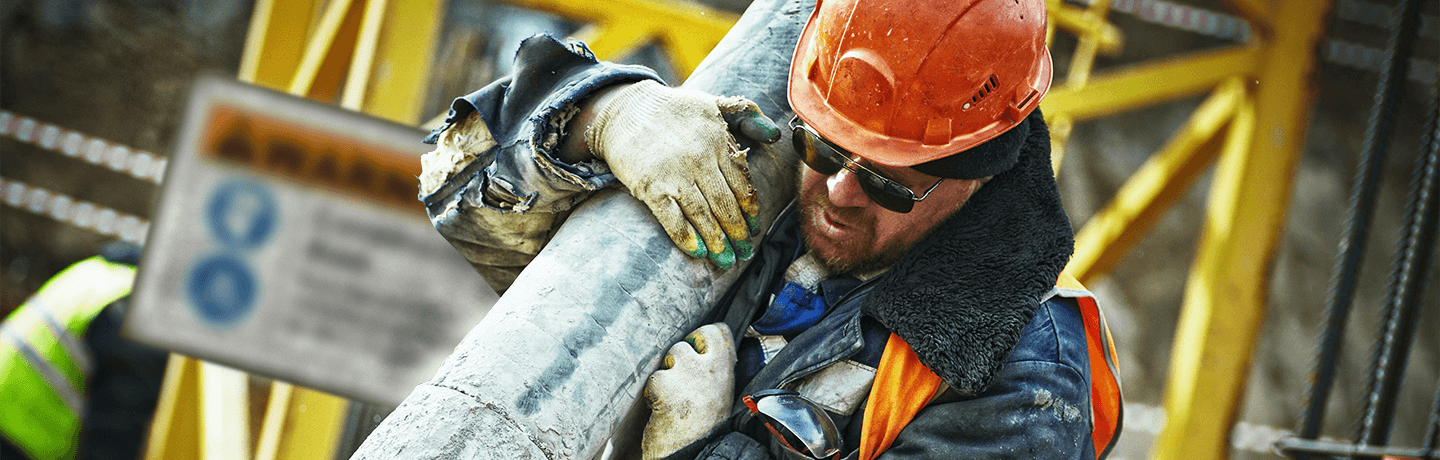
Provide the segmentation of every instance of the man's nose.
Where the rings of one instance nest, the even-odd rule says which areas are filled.
[[[861,188],[857,174],[843,167],[839,172],[827,178],[828,198],[833,205],[841,207],[863,207],[869,205],[870,201]]]

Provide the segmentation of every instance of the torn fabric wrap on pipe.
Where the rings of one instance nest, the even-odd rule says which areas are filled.
[[[658,365],[666,350],[698,325],[745,268],[740,264],[728,271],[718,270],[704,260],[691,258],[677,249],[646,207],[620,190],[602,190],[571,210],[550,207],[556,222],[569,216],[482,321],[457,348],[432,381],[418,387],[367,439],[353,458],[544,458],[589,459],[597,456],[638,399],[647,377]],[[793,46],[814,1],[758,0],[684,86],[717,95],[741,95],[752,99],[772,119],[785,120],[790,116],[784,87]],[[756,146],[749,152],[750,172],[761,201],[761,228],[767,228],[794,194],[796,159],[786,139],[769,146]],[[460,216],[484,206],[483,200],[455,200],[455,209],[438,213],[437,227],[502,221],[505,211],[487,208],[490,217],[464,222]],[[441,230],[479,270],[494,236],[476,227],[462,243]],[[475,184],[486,175],[459,172],[438,190],[460,194],[469,186],[529,187],[525,184]],[[500,153],[516,146],[492,124]],[[582,183],[575,192],[581,196],[601,179]],[[550,232],[538,227],[525,229],[525,234],[542,237]],[[532,146],[544,145],[549,139],[542,133],[531,138]],[[570,198],[550,196],[550,204],[573,202]],[[549,160],[539,149],[534,161]],[[475,162],[501,161],[480,156]]]

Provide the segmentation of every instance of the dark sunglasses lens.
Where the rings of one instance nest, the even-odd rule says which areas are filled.
[[[837,173],[844,167],[846,157],[818,139],[806,129],[798,125],[793,128],[792,142],[794,149],[808,167],[823,175],[832,175]],[[872,201],[891,211],[898,213],[909,213],[913,208],[912,195],[894,183],[888,182],[870,172],[857,172],[862,189]]]
[[[794,130],[792,137],[794,149],[808,167],[824,175],[831,175],[837,173],[843,165],[834,161],[833,157],[826,154],[833,154],[828,146],[816,139],[806,130],[797,126]]]
[[[861,188],[872,201],[889,210],[898,213],[909,213],[913,208],[914,202],[910,197],[911,195],[894,183],[885,181],[875,175],[866,173],[867,174],[859,174]]]

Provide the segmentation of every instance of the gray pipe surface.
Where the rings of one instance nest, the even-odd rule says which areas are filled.
[[[369,437],[352,458],[589,459],[598,457],[624,421],[631,436],[643,420],[625,418],[638,403],[644,384],[670,346],[694,329],[744,269],[743,263],[727,271],[686,255],[674,246],[646,207],[622,191],[606,190],[579,206],[487,315],[464,339],[430,382],[420,385]],[[791,114],[784,93],[790,56],[813,1],[757,0],[684,86],[714,94],[747,96],[783,125]],[[794,194],[796,158],[789,148],[788,135],[778,143],[750,150],[751,177],[761,198],[761,228],[767,228]],[[617,451],[632,448],[616,439]]]
[[[611,190],[596,196],[580,207],[475,329],[466,337],[433,380],[417,388],[368,439],[354,458],[591,458],[602,448],[621,418],[632,408],[647,378],[668,348],[692,329],[739,273],[739,268],[720,272],[676,249],[645,207],[624,193]],[[774,210],[765,216],[773,220]]]

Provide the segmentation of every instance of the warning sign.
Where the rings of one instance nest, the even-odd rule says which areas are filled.
[[[416,196],[422,130],[252,86],[212,77],[196,84],[149,237],[126,322],[126,334],[142,342],[325,391],[384,404],[397,404],[418,384],[430,378],[452,349],[491,307],[498,297],[431,227]]]
[[[414,139],[408,139],[407,150],[394,152],[392,146],[370,142],[348,142],[334,133],[315,130],[297,130],[294,123],[261,114],[247,114],[232,106],[218,105],[211,111],[201,143],[210,147],[199,152],[209,157],[272,174],[307,185],[357,197],[424,215],[424,209],[417,197],[417,178],[421,172],[416,152],[421,145]]]

